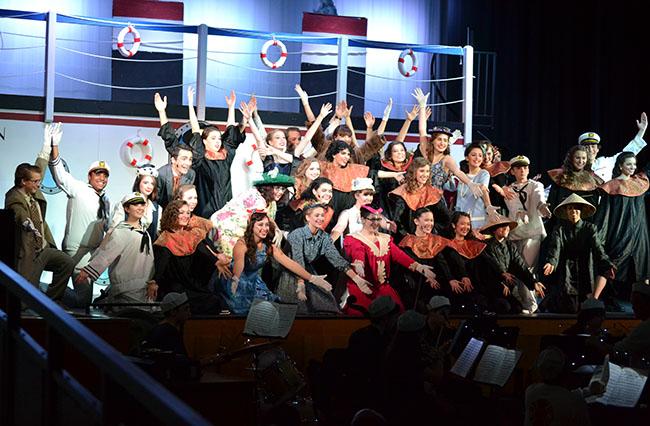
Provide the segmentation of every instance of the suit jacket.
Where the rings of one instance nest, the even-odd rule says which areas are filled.
[[[33,236],[32,232],[27,230],[22,224],[30,217],[29,204],[26,198],[16,185],[5,194],[5,208],[10,209],[14,212],[15,220],[15,237],[16,270],[21,274],[26,276],[36,256],[36,252],[30,241]],[[57,248],[48,225],[45,220],[47,204],[43,193],[39,190],[32,196],[39,204],[43,220],[44,238],[50,247]],[[41,171],[42,176],[44,177],[48,162],[41,158],[37,158],[36,165]]]
[[[173,179],[172,164],[166,164],[158,169],[158,176],[157,180],[158,190],[158,203],[164,209],[173,198]],[[191,168],[187,174],[180,177],[180,184],[193,184],[195,177],[195,171]]]

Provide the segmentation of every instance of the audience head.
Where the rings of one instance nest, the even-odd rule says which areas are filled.
[[[407,150],[404,143],[400,141],[394,141],[389,143],[384,152],[384,160],[390,162],[394,164],[401,164],[408,161],[410,159],[411,155]]]
[[[383,416],[378,412],[372,409],[365,408],[358,411],[354,416],[351,423],[351,426],[383,426],[388,425],[388,423],[384,416]]]
[[[407,310],[399,316],[397,324],[397,328],[399,332],[406,333],[413,333],[421,331],[426,325],[426,317],[420,313],[413,310]]]
[[[429,161],[422,157],[416,157],[411,163],[406,172],[404,181],[405,183],[407,192],[412,192],[430,183],[431,165]]]
[[[650,318],[650,284],[648,278],[634,283],[632,290],[631,299],[632,307],[636,317],[644,321]]]
[[[440,315],[446,319],[448,319],[451,309],[450,300],[444,296],[436,295],[432,296],[426,306],[430,313],[435,313]]]
[[[558,384],[561,380],[564,374],[566,361],[566,356],[559,348],[551,346],[541,351],[536,362],[536,366],[544,383],[551,384]]]
[[[182,324],[189,318],[191,314],[189,302],[187,295],[183,293],[170,292],[163,297],[161,304],[161,310],[165,319],[174,321]]]
[[[203,142],[206,150],[207,151],[215,153],[221,149],[222,145],[222,135],[218,128],[212,126],[208,126],[203,129],[201,136]]]
[[[581,303],[577,318],[577,323],[580,324],[593,331],[598,331],[601,327],[604,320],[605,320],[606,314],[605,304],[601,300],[590,298],[588,298]]]
[[[436,126],[429,130],[431,137],[431,143],[434,149],[435,153],[447,155],[451,154],[450,153],[450,143],[449,138],[453,136],[453,134],[449,128],[441,126]]]
[[[132,187],[132,191],[141,193],[149,200],[156,201],[158,192],[157,183],[158,171],[151,165],[146,165],[142,167],[139,167],[136,171],[136,178]]]
[[[275,129],[267,134],[266,139],[267,144],[274,148],[283,152],[286,152],[287,148],[287,136],[284,130],[280,129]]]
[[[28,195],[34,195],[40,188],[42,177],[39,167],[27,163],[23,163],[18,165],[15,171],[14,183],[19,188],[23,189]]]
[[[191,168],[193,156],[190,147],[186,145],[176,145],[171,154],[171,166],[174,171],[177,175],[182,176],[187,174]]]
[[[631,176],[635,173],[637,166],[637,160],[635,154],[632,152],[627,151],[620,154],[616,157],[615,164],[612,173],[612,179],[616,178],[622,175],[627,176]]]
[[[311,183],[301,196],[301,199],[315,201],[326,205],[330,203],[333,195],[333,185],[332,181],[324,177],[320,177],[311,182]]]
[[[96,161],[91,164],[88,170],[88,182],[95,191],[100,192],[105,188],[108,182],[110,173],[110,168],[106,162],[99,160],[101,161]]]
[[[191,216],[191,211],[187,202],[182,200],[172,200],[165,208],[162,215],[160,229],[161,231],[173,231],[188,226]]]
[[[327,161],[332,162],[336,165],[340,167],[345,167],[349,164],[351,154],[349,145],[345,142],[340,140],[335,140],[329,146],[326,153],[326,157]]]
[[[186,201],[190,209],[190,212],[193,212],[198,202],[198,197],[197,193],[196,186],[192,184],[184,184],[179,186],[173,195],[173,200],[181,200]]]

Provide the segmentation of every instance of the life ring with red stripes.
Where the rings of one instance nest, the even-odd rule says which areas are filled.
[[[286,60],[288,55],[286,45],[282,42],[276,39],[272,39],[267,41],[263,46],[261,50],[260,55],[262,61],[268,68],[275,69],[279,68],[283,66]],[[278,46],[281,50],[280,58],[275,62],[270,61],[267,56],[267,52],[270,46]]]
[[[138,168],[150,163],[151,163],[153,156],[153,150],[150,141],[144,138],[137,137],[135,138],[127,139],[121,147],[122,158],[126,164],[132,167]],[[137,158],[134,154],[134,148],[138,145],[142,155],[142,158]]]
[[[403,76],[408,77],[413,76],[418,70],[416,57],[412,49],[406,49],[401,52],[398,61],[398,67],[399,71]],[[408,55],[411,59],[412,63],[411,69],[407,71],[405,64],[405,59]]]
[[[120,31],[117,37],[117,47],[119,51],[122,56],[128,58],[134,56],[137,52],[141,44],[141,40],[139,32],[131,25],[129,25]],[[133,39],[131,49],[126,49],[124,42],[127,33],[133,33]]]

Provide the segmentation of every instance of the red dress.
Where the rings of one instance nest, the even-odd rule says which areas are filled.
[[[353,265],[358,264],[363,265],[365,274],[364,279],[372,284],[372,294],[364,294],[352,280],[348,279],[347,288],[350,295],[356,297],[355,305],[361,306],[367,310],[372,300],[385,295],[391,297],[400,308],[400,312],[404,310],[402,302],[397,293],[389,283],[391,265],[392,261],[406,268],[410,268],[415,262],[395,244],[390,236],[386,234],[378,234],[376,244],[369,240],[360,233],[348,234],[344,239],[344,250],[347,257]],[[360,317],[362,313],[346,305],[343,310],[345,314]]]

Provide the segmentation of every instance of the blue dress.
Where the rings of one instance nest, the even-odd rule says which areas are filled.
[[[261,278],[261,272],[266,260],[266,245],[262,245],[264,246],[256,252],[256,261],[253,265],[246,257],[244,268],[240,277],[238,286],[234,296],[231,291],[231,280],[227,279],[220,279],[219,291],[229,310],[234,314],[239,314],[243,315],[247,314],[254,299],[261,299],[269,301],[275,301],[279,298],[269,290],[266,284]],[[231,264],[231,270],[234,266],[234,260]]]

